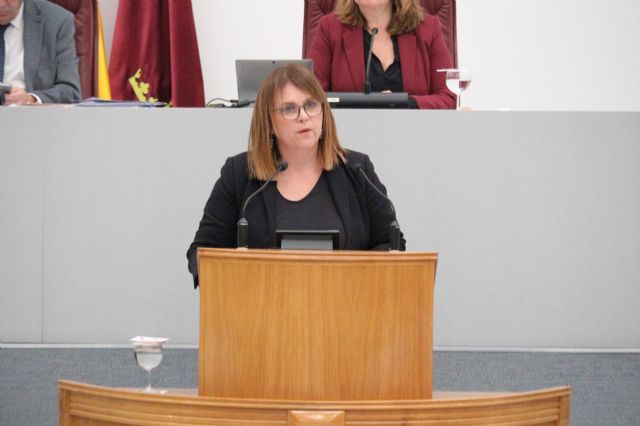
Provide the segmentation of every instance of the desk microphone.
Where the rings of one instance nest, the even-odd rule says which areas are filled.
[[[287,161],[282,161],[277,164],[275,172],[266,180],[262,186],[248,197],[244,203],[241,212],[241,217],[237,224],[237,248],[248,248],[248,222],[245,216],[245,210],[250,200],[259,193],[279,174],[287,169],[288,165]]]
[[[395,210],[394,206],[392,202],[387,195],[382,192],[369,178],[365,171],[363,166],[359,163],[354,163],[351,167],[353,171],[362,175],[365,179],[368,184],[379,194],[388,201],[389,205],[394,216],[394,220],[390,223],[390,242],[391,250],[399,251],[400,247],[400,227],[395,217]]]
[[[369,94],[371,91],[371,86],[369,76],[370,67],[372,56],[373,47],[373,43],[375,36],[378,32],[378,28],[372,28],[371,33],[371,40],[367,59],[365,75],[364,92],[365,94]]]

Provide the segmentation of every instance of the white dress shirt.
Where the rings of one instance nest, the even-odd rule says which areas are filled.
[[[11,21],[6,29],[4,34],[5,44],[4,83],[10,84],[25,89],[24,63],[24,45],[23,40],[24,28],[23,15],[24,3],[22,3],[16,17]]]
[[[3,82],[24,89],[26,88],[24,70],[24,22],[23,18],[24,2],[20,6],[19,11],[15,18],[11,21],[5,31],[4,37],[5,39],[5,51],[4,78]],[[28,93],[36,99],[36,103],[42,104],[40,97],[32,93]]]

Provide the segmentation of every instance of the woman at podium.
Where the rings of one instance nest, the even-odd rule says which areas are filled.
[[[368,155],[344,149],[339,143],[334,120],[323,90],[311,72],[302,66],[295,64],[276,69],[266,78],[258,92],[251,123],[248,151],[228,158],[205,206],[203,216],[187,255],[190,269],[197,287],[197,247],[235,248],[239,243],[239,219],[246,218],[246,245],[250,248],[272,248],[276,246],[275,229],[302,230],[339,230],[339,249],[358,250],[385,250],[390,248],[390,224],[395,221],[395,214],[389,201],[368,184],[364,175],[381,191],[386,194],[386,190],[376,175]],[[399,249],[404,250],[405,242],[400,233]]]
[[[424,109],[454,109],[456,105],[455,95],[446,88],[445,73],[436,70],[453,67],[452,59],[444,40],[439,19],[424,12],[419,0],[338,0],[335,11],[321,18],[308,55],[313,61],[315,74],[325,90],[332,92],[363,92],[366,78],[367,63],[370,63],[368,79],[371,92],[408,92],[410,107]],[[372,49],[371,60],[368,54]]]

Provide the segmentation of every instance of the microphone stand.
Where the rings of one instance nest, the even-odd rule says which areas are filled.
[[[359,173],[362,174],[368,184],[380,195],[388,201],[390,207],[394,217],[393,221],[389,224],[390,242],[390,251],[400,251],[400,233],[401,233],[399,224],[395,216],[395,209],[393,204],[389,197],[384,194],[369,178],[365,171],[363,166],[359,163],[356,163],[351,167]]]
[[[371,40],[367,59],[365,75],[364,94],[371,94],[371,85],[369,77],[369,74],[371,62],[373,47],[373,43],[375,36],[378,32],[378,28],[373,28],[371,31]]]
[[[285,160],[276,165],[276,171],[267,179],[261,187],[250,195],[246,200],[241,211],[241,217],[237,223],[237,248],[242,249],[248,249],[248,222],[245,216],[245,211],[248,204],[251,199],[260,192],[281,172],[287,169],[288,164]]]

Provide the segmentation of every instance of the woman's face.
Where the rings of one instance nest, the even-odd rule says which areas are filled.
[[[322,104],[308,93],[290,83],[286,83],[276,100],[272,116],[274,131],[280,152],[283,154],[290,150],[305,149],[317,149],[318,142],[321,136],[323,116],[322,111]]]

